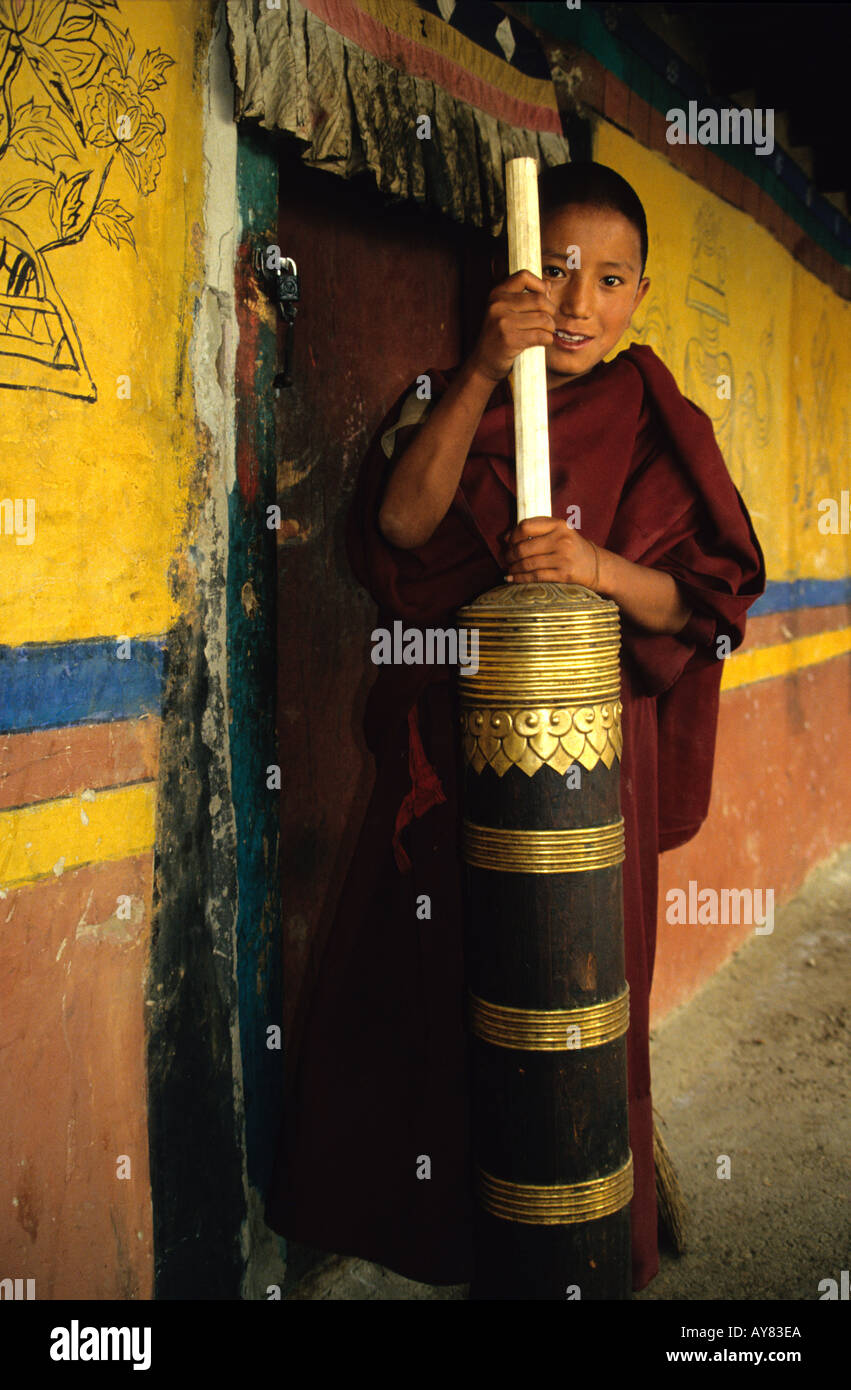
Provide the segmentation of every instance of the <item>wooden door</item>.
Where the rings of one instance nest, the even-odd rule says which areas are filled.
[[[428,366],[448,367],[458,362],[475,340],[489,286],[493,238],[410,203],[389,205],[366,177],[348,182],[285,157],[281,165],[279,232],[280,253],[297,261],[301,296],[295,330],[292,387],[281,390],[277,403],[278,499],[284,521],[279,534],[278,599],[278,740],[282,770],[281,855],[286,1055],[290,1065],[297,1049],[305,1005],[372,786],[372,764],[360,730],[364,701],[376,671],[368,656],[376,606],[349,572],[344,541],[345,519],[359,464],[381,419],[407,383]]]

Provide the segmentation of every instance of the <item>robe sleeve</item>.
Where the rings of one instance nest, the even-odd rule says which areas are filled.
[[[638,674],[645,693],[660,695],[672,687],[697,652],[715,659],[720,637],[729,638],[729,653],[740,646],[744,638],[745,622],[742,606],[733,602],[738,575],[732,576],[722,540],[708,539],[705,529],[705,512],[697,499],[678,525],[678,531],[688,528],[688,532],[666,546],[662,553],[655,553],[658,547],[633,561],[670,575],[676,581],[691,612],[686,624],[675,634],[653,634],[622,616],[624,645]]]
[[[455,623],[457,610],[475,596],[500,583],[501,575],[495,560],[482,543],[460,488],[446,516],[426,543],[412,549],[397,548],[384,538],[377,522],[384,492],[398,456],[399,431],[423,422],[433,404],[449,383],[452,375],[430,367],[424,374],[431,378],[433,398],[429,406],[417,399],[418,378],[405,388],[381,422],[362,461],[347,520],[346,537],[348,557],[355,576],[378,604],[378,626],[388,628],[400,618],[408,629],[433,625],[445,628]],[[399,835],[410,816],[421,814],[438,786],[418,741],[416,705],[426,685],[449,679],[447,668],[437,665],[392,664],[377,666],[376,678],[368,694],[364,714],[364,732],[367,744],[377,761],[399,722],[407,720],[413,793],[407,806],[401,809],[394,842],[399,862]]]
[[[647,346],[633,345],[625,355],[642,374],[649,422],[655,436],[649,455],[639,466],[635,483],[627,490],[618,520],[631,560],[672,574],[693,612],[683,629],[675,635],[646,633],[624,620],[623,645],[648,695],[657,695],[659,850],[675,848],[694,836],[709,811],[723,658],[740,646],[745,636],[746,610],[766,588],[764,558],[744,502],[728,473],[708,416],[680,393],[670,372]],[[730,645],[718,646],[720,636],[728,637]],[[654,525],[654,504],[660,519]]]
[[[411,549],[397,548],[384,538],[377,522],[383,495],[396,460],[396,437],[399,430],[424,421],[433,402],[428,403],[417,400],[417,378],[399,397],[376,431],[361,467],[347,522],[347,549],[352,571],[385,613],[423,625],[454,620],[455,611],[478,592],[482,592],[500,582],[501,575],[494,559],[481,549],[476,529],[460,489],[440,525],[425,544]],[[432,367],[422,374],[430,377],[435,398],[447,388],[449,377]]]

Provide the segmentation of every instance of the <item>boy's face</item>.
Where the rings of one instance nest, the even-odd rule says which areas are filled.
[[[641,264],[639,232],[622,214],[614,210],[576,205],[569,205],[547,215],[542,221],[542,274],[554,306],[556,333],[553,343],[546,348],[548,390],[587,373],[611,351],[630,324],[632,314],[651,286],[648,278],[639,279]],[[559,338],[560,331],[583,338],[578,343]]]

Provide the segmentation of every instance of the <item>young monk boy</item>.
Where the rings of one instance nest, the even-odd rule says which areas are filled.
[[[672,375],[650,348],[634,344],[606,363],[648,291],[646,215],[632,187],[614,171],[594,163],[560,165],[541,174],[542,278],[523,270],[495,285],[474,350],[463,364],[448,371],[428,369],[431,398],[413,382],[386,417],[364,460],[350,517],[349,550],[354,571],[379,604],[379,627],[449,627],[458,608],[503,581],[579,583],[616,602],[621,612],[623,733],[621,797],[627,851],[623,867],[626,974],[630,989],[628,1061],[630,1143],[634,1165],[632,1221],[633,1287],[641,1290],[658,1271],[649,1044],[649,996],[654,962],[659,853],[694,836],[708,811],[723,658],[743,642],[746,610],[765,589],[764,559],[742,499],[730,479],[707,416],[679,392]],[[307,1023],[267,1206],[268,1223],[293,1240],[375,1261],[415,1280],[462,1284],[470,1279],[472,1214],[457,762],[459,741],[454,667],[382,665],[368,701],[364,729],[377,766],[375,787],[336,916]],[[517,355],[532,344],[546,347],[553,516],[516,521],[513,404],[508,377]]]

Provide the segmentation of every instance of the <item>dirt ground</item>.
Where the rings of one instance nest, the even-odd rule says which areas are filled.
[[[670,1014],[650,1037],[654,1101],[687,1204],[686,1252],[677,1258],[663,1253],[660,1275],[637,1298],[641,1300],[818,1300],[820,1282],[851,1268],[851,1071],[851,850],[846,850],[812,872],[795,899],[775,913],[774,933],[749,939],[688,1004]],[[366,1261],[334,1256],[299,1278],[309,1252],[293,1250],[293,1276],[284,1296],[294,1300],[463,1300],[467,1286],[436,1287],[414,1283]],[[718,1177],[722,1155],[729,1159],[729,1178]]]
[[[851,1071],[851,853],[846,851],[812,874],[794,900],[776,915],[774,933],[749,940],[688,1004],[667,1017],[651,1040],[654,1104],[666,1121],[662,1130],[678,1171],[691,1216],[685,1255],[664,1259],[658,1278],[637,1297],[645,1299],[819,1299],[819,1281],[838,1277],[851,1258]],[[717,1177],[717,1157],[725,1153],[731,1160],[729,1180]]]

